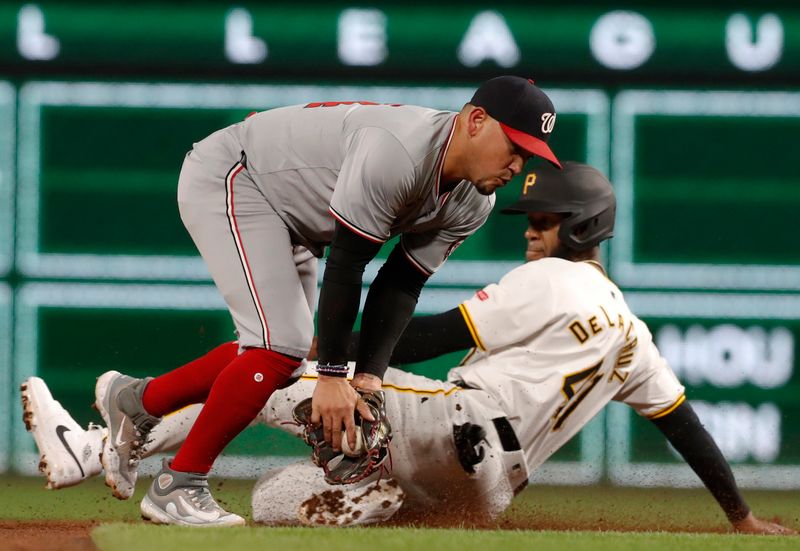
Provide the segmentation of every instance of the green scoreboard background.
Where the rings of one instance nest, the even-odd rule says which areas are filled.
[[[34,473],[38,459],[20,418],[18,383],[38,374],[82,424],[99,420],[90,408],[95,377],[110,368],[136,375],[161,374],[234,336],[228,313],[178,218],[174,190],[182,157],[196,140],[257,110],[318,100],[370,100],[458,110],[482,79],[505,72],[535,77],[555,103],[559,121],[551,145],[560,157],[590,163],[611,176],[619,202],[616,236],[602,251],[612,277],[624,290],[633,310],[648,323],[661,350],[687,388],[688,397],[732,464],[743,487],[800,488],[800,365],[795,348],[800,335],[800,251],[793,227],[800,204],[797,137],[800,133],[800,12],[789,3],[689,3],[640,2],[622,9],[607,2],[579,2],[568,10],[554,3],[528,7],[446,2],[433,8],[414,1],[402,8],[391,3],[287,5],[155,2],[138,4],[75,2],[5,3],[0,7],[0,381],[0,469]],[[686,486],[700,483],[649,423],[613,403],[533,476],[539,482]],[[417,313],[446,311],[522,262],[524,222],[518,218],[495,215],[457,251],[423,291]],[[214,469],[222,476],[249,476],[308,451],[300,441],[256,426],[235,440]],[[439,378],[460,360],[457,354],[408,368]],[[498,193],[499,205],[512,202],[521,187],[517,180]],[[365,285],[375,276],[379,262],[368,267]]]

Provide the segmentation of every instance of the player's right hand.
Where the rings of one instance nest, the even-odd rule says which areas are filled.
[[[312,396],[312,423],[322,423],[324,439],[337,451],[341,450],[342,430],[346,431],[348,440],[351,447],[355,447],[355,429],[354,412],[361,397],[345,378],[333,377],[320,375]]]

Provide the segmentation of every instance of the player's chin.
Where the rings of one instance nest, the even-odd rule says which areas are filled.
[[[506,184],[504,181],[497,179],[491,179],[493,180],[479,182],[475,184],[475,187],[478,192],[483,195],[488,196],[493,194],[497,188],[501,187]]]
[[[526,251],[525,258],[527,262],[538,260],[544,258],[545,254],[541,251],[537,251],[528,249]]]

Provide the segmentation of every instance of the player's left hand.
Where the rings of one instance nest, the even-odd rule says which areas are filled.
[[[357,407],[360,414],[370,421],[376,421],[369,409],[360,399],[360,395],[346,379],[321,375],[320,374],[312,396],[312,423],[318,424],[322,422],[324,438],[336,451],[341,450],[342,431],[344,427],[351,447],[355,447],[355,429],[354,412]]]
[[[744,519],[732,523],[735,530],[740,533],[768,535],[798,535],[797,531],[774,522],[763,520],[755,517],[751,511]]]

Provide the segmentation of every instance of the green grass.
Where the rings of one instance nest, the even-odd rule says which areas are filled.
[[[709,493],[705,489],[625,488],[602,486],[576,487],[546,487],[532,486],[517,497],[511,508],[502,519],[508,526],[546,529],[610,530],[695,531],[729,531],[729,525],[722,511]],[[744,491],[744,498],[758,517],[778,521],[795,529],[800,529],[800,497],[796,491]]]
[[[139,503],[150,483],[150,479],[141,479],[134,497],[126,501],[121,501],[114,498],[100,477],[86,481],[79,486],[58,490],[45,490],[43,478],[0,476],[0,520],[83,520],[140,522]],[[223,483],[212,480],[212,487],[215,497],[231,510],[250,513],[250,494],[254,481],[250,480],[227,480]]]
[[[271,549],[323,549],[327,551],[351,551],[355,548],[375,548],[385,551],[416,549],[435,549],[439,551],[457,551],[499,549],[506,551],[534,549],[540,551],[569,549],[570,551],[625,550],[715,550],[798,549],[798,538],[697,534],[592,532],[514,531],[478,531],[458,529],[366,528],[337,529],[333,528],[260,528],[204,529],[113,524],[96,528],[92,535],[95,544],[103,551],[117,551],[133,549],[190,549],[194,551],[233,549],[240,551]]]
[[[457,550],[502,548],[507,551],[519,548],[542,550],[553,549],[659,549],[800,549],[800,538],[748,537],[729,534],[727,521],[709,494],[703,490],[651,489],[630,489],[605,486],[587,487],[530,487],[517,498],[513,506],[497,524],[498,530],[433,529],[406,527],[351,529],[312,529],[251,527],[231,529],[190,529],[147,525],[140,520],[137,506],[150,480],[142,480],[134,499],[124,502],[114,499],[99,477],[74,488],[55,491],[45,491],[41,478],[0,477],[0,521],[96,521],[104,523],[91,533],[99,550],[144,549],[238,550],[261,549],[352,549],[354,544],[378,545],[381,550],[420,548],[452,549]],[[745,492],[745,498],[759,517],[779,520],[784,524],[800,530],[800,499],[796,492],[752,492]],[[214,494],[230,510],[249,516],[252,481],[211,481]],[[674,532],[706,532],[692,534]]]

